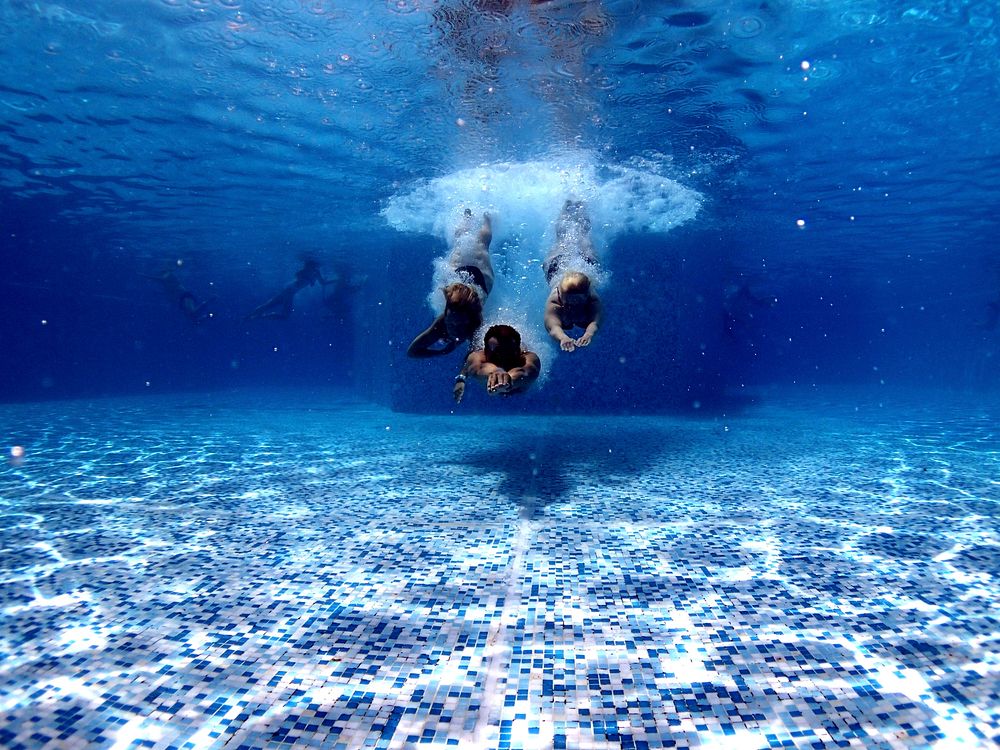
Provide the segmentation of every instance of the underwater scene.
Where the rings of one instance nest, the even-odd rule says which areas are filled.
[[[0,0],[0,748],[14,750],[459,748],[477,750],[996,748],[1000,732],[1000,3],[981,0]]]

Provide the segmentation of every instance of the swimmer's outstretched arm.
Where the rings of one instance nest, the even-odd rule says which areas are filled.
[[[574,340],[567,335],[562,327],[561,320],[559,314],[560,307],[557,291],[553,289],[546,303],[544,315],[544,325],[551,338],[557,342],[564,351],[573,351],[575,344]]]
[[[491,395],[526,391],[537,378],[540,372],[540,359],[532,352],[524,352],[524,364],[508,371],[488,362],[484,351],[480,350],[471,353],[466,361],[466,371],[468,376],[478,380],[486,385],[487,392]]]
[[[522,392],[528,390],[535,381],[540,373],[541,366],[539,357],[534,352],[524,352],[524,364],[520,367],[514,368],[508,371],[512,383],[511,391],[518,391]]]
[[[449,337],[444,321],[444,314],[436,318],[432,324],[425,330],[416,336],[408,347],[407,356],[415,358],[425,358],[447,354],[454,350],[459,343]],[[439,348],[433,345],[440,344]]]
[[[465,372],[467,376],[483,381],[491,374],[500,369],[486,360],[485,352],[481,349],[470,353],[466,359],[465,366]]]
[[[576,345],[582,347],[588,345],[601,326],[603,317],[603,308],[599,297],[595,294],[591,294],[591,302],[593,313],[593,319],[587,326],[583,335],[576,341]]]
[[[257,307],[252,312],[245,316],[244,320],[248,320],[261,318],[266,319],[284,319],[290,316],[294,300],[295,291],[286,286],[282,291]]]
[[[468,373],[467,369],[468,357],[463,363],[463,365],[455,379],[455,382],[453,388],[453,396],[456,404],[460,404],[464,396]]]

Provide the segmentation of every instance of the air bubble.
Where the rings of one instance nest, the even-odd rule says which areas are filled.
[[[756,37],[764,31],[765,25],[764,21],[758,17],[754,16],[746,16],[739,19],[732,25],[731,30],[733,36],[743,39]]]

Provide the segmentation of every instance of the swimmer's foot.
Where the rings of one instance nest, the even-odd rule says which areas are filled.
[[[455,238],[458,238],[472,231],[473,223],[473,215],[470,208],[465,208],[454,231]]]

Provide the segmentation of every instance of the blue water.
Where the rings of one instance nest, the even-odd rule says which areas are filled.
[[[996,649],[1000,263],[996,250],[1000,188],[1000,6],[961,0],[606,0],[277,0],[8,0],[0,5],[0,479],[0,747],[116,747],[835,748],[993,747],[1000,733]],[[439,266],[463,208],[493,217],[496,280],[484,317],[516,324],[543,362],[540,383],[518,398],[494,399],[473,383],[459,406],[451,395],[462,352],[424,361],[405,357],[407,345],[435,316]],[[561,354],[542,329],[543,260],[565,199],[585,200],[593,221],[606,321],[588,349]],[[248,314],[283,288],[309,256],[338,284],[300,290],[287,320],[247,320]],[[184,289],[203,307],[191,321],[179,303]],[[175,287],[147,278],[171,272]]]
[[[610,273],[607,326],[586,358],[543,357],[551,385],[532,407],[541,409],[573,384],[601,381],[600,406],[643,411],[655,392],[673,407],[745,385],[780,383],[927,385],[934,389],[995,387],[996,331],[981,330],[1000,286],[992,239],[997,235],[997,15],[992,3],[793,2],[557,3],[533,10],[520,2],[219,2],[72,3],[8,2],[2,6],[0,186],[5,266],[3,350],[14,366],[2,369],[7,400],[238,385],[353,384],[406,409],[427,405],[399,383],[444,382],[443,408],[455,362],[411,363],[400,357],[408,340],[428,322],[432,265],[446,244],[432,228],[441,211],[463,203],[498,210],[495,254],[515,257],[501,278],[516,279],[546,236],[558,210],[562,170],[597,170],[590,198],[604,198],[604,259]],[[316,287],[301,293],[288,324],[244,325],[240,318],[287,283],[306,253],[367,281],[331,326]],[[622,170],[671,181],[698,200],[672,228],[643,189],[602,190]],[[212,324],[193,328],[145,274],[167,268],[201,301],[214,296]],[[722,307],[725,289],[740,285],[781,300],[733,337],[725,334]],[[521,302],[536,327],[541,274],[531,267]],[[404,202],[431,181],[452,186],[431,202]],[[521,168],[517,181],[481,188],[512,164]],[[650,343],[670,367],[648,366]],[[626,385],[644,398],[603,392]]]

